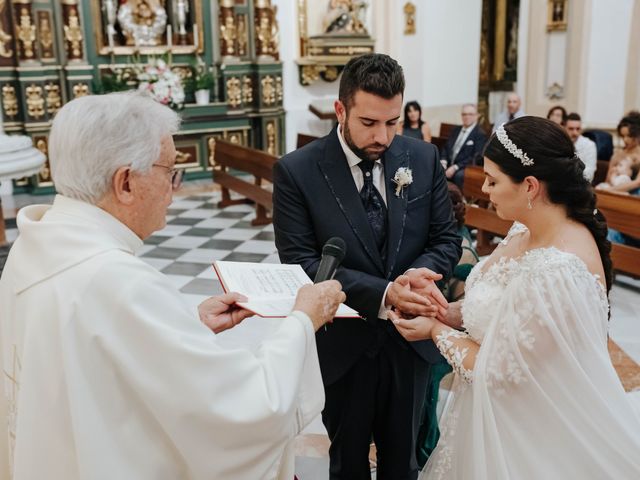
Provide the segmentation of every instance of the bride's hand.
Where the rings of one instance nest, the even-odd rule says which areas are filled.
[[[412,318],[401,318],[396,311],[389,311],[388,318],[391,320],[398,331],[407,341],[416,341],[420,340],[431,339],[431,331],[438,321],[431,317],[420,316]]]

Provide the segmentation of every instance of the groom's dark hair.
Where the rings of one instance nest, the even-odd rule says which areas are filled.
[[[383,54],[372,53],[353,58],[346,64],[340,81],[339,92],[339,99],[346,108],[352,105],[355,93],[359,90],[379,96],[388,100],[399,94],[403,95],[405,83],[402,67],[390,56]]]

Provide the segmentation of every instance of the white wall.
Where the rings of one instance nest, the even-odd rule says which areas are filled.
[[[403,67],[407,85],[404,98],[419,101],[424,108],[425,116],[437,133],[440,121],[460,122],[459,112],[462,104],[477,101],[479,57],[482,0],[412,0],[416,7],[416,35],[404,35],[404,16],[403,7],[407,0],[371,0],[367,15],[370,32],[376,40],[376,51],[394,56]],[[281,56],[284,72],[284,106],[286,110],[287,151],[294,150],[297,133],[320,135],[328,133],[332,126],[331,121],[321,121],[308,111],[309,102],[318,99],[331,100],[337,98],[339,80],[329,83],[319,80],[311,86],[303,87],[298,80],[298,67],[295,61],[299,56],[298,17],[297,0],[272,0],[273,4],[278,6],[278,17],[281,39]],[[315,0],[306,0],[310,11],[318,10],[315,15],[324,13],[324,3]],[[318,28],[317,19],[314,27],[314,18],[308,21],[312,29]]]
[[[588,51],[585,86],[581,100],[585,110],[581,113],[586,124],[605,127],[615,126],[624,113],[625,106],[626,73],[628,58],[628,52],[632,39],[630,31],[634,0],[591,0],[592,7],[590,20],[589,45],[584,46]],[[633,32],[634,44],[632,48],[637,49],[638,32]]]

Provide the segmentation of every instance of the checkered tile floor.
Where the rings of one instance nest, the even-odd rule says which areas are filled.
[[[182,197],[176,197],[167,212],[167,226],[147,239],[138,254],[143,260],[165,274],[192,304],[196,305],[207,297],[223,292],[211,265],[214,260],[222,260],[273,263],[279,263],[274,242],[273,225],[253,227],[250,222],[255,216],[254,206],[248,205],[238,205],[220,209],[216,206],[220,199],[220,192],[209,192]]]

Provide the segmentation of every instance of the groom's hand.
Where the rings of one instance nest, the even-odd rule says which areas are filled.
[[[412,316],[420,316],[435,317],[438,313],[438,307],[430,301],[428,297],[416,291],[412,291],[411,284],[411,280],[409,276],[405,274],[400,276],[392,283],[387,292],[385,300],[385,304],[388,308],[392,306],[404,314]]]
[[[437,315],[440,320],[446,316],[448,307],[448,302],[434,282],[442,279],[442,275],[434,272],[424,267],[411,270],[405,274],[409,279],[410,287],[412,291],[428,298],[431,304],[437,306],[438,310]]]

